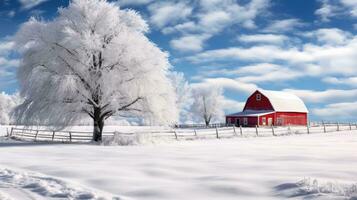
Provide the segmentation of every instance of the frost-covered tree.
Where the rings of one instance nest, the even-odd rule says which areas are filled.
[[[93,135],[93,141],[101,141],[105,120],[114,115],[125,117],[139,117],[147,124],[168,124],[177,120],[174,89],[170,81],[167,77],[170,66],[167,53],[163,52],[144,35],[148,30],[148,24],[135,12],[131,10],[122,10],[113,3],[102,0],[72,0],[67,8],[59,8],[59,16],[53,20],[48,22],[31,19],[22,26],[16,37],[16,44],[22,54],[22,61],[18,71],[18,76],[21,89],[21,94],[25,99],[24,103],[17,107],[14,113],[19,123],[30,125],[36,123],[61,128],[74,124],[83,117],[88,116],[93,119],[94,128]]]
[[[174,71],[169,74],[169,76],[173,85],[175,89],[176,95],[176,105],[179,112],[179,123],[184,123],[188,121],[189,115],[189,110],[191,105],[193,101],[192,102],[191,88],[183,73],[181,72],[176,72]]]
[[[191,107],[191,110],[194,116],[199,119],[204,121],[207,127],[209,125],[211,121],[218,120],[220,120],[224,113],[222,106],[223,100],[224,99],[223,95],[223,91],[221,88],[217,87],[197,87],[193,89],[192,93],[194,101]]]
[[[11,113],[14,108],[21,103],[21,99],[18,93],[16,93],[12,95],[7,94],[3,92],[1,93],[0,94],[0,124],[2,125],[9,124],[12,122],[11,119]]]

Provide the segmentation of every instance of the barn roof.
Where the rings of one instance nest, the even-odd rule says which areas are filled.
[[[275,111],[280,112],[299,112],[308,113],[308,110],[304,103],[299,97],[294,94],[286,92],[278,91],[262,90],[258,90],[258,91],[269,99],[271,104]]]

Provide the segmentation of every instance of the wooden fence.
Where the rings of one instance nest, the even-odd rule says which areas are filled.
[[[127,132],[103,132],[103,137],[109,137],[113,136],[117,133],[124,137],[131,137],[139,135],[149,135],[155,138],[161,138],[181,140],[189,140],[209,138],[220,138],[243,137],[258,137],[279,136],[297,134],[304,134],[323,133],[353,130],[357,130],[357,124],[338,124],[327,124],[308,126],[299,126],[273,127],[275,126],[267,127],[237,127],[233,126],[227,127],[203,128],[180,128],[157,130],[153,130],[137,131],[129,133]],[[7,135],[13,138],[28,141],[43,141],[52,142],[75,143],[84,143],[92,141],[92,132],[72,131],[56,131],[36,129],[17,128],[13,127]]]

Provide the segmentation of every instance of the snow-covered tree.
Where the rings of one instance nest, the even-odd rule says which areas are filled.
[[[3,92],[1,93],[0,94],[0,124],[2,125],[9,124],[12,122],[11,119],[11,113],[14,108],[21,103],[21,99],[18,93],[16,93],[12,95],[7,94]]]
[[[204,121],[207,127],[212,121],[217,121],[221,119],[224,114],[224,112],[222,106],[223,101],[224,97],[223,96],[223,92],[222,88],[216,87],[197,87],[193,89],[192,93],[194,101],[191,107],[191,110],[194,116],[199,119]]]
[[[167,76],[170,68],[167,53],[163,52],[144,35],[148,30],[148,24],[135,12],[131,10],[122,10],[113,3],[102,0],[72,0],[67,8],[59,8],[59,16],[53,20],[48,22],[31,19],[22,26],[16,37],[16,44],[22,54],[22,61],[18,71],[21,93],[25,100],[23,104],[16,108],[14,113],[19,123],[30,125],[38,123],[60,128],[75,124],[75,122],[86,116],[92,117],[94,126],[93,141],[101,141],[105,119],[115,115],[125,117],[138,117],[148,124],[168,124],[177,121],[177,113],[175,103],[176,96],[172,85]]]
[[[174,87],[176,92],[176,105],[179,112],[179,123],[186,123],[189,119],[189,110],[191,105],[193,101],[192,102],[191,88],[183,73],[181,72],[176,72],[174,71],[169,74],[169,76]]]

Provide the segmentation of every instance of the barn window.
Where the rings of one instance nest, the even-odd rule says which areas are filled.
[[[277,118],[277,124],[279,125],[283,125],[283,119],[281,118]]]
[[[262,117],[262,125],[266,125],[266,117]]]
[[[244,125],[248,125],[248,118],[244,118],[243,121]]]
[[[256,94],[256,99],[257,101],[261,101],[261,94]]]
[[[232,118],[228,118],[227,121],[228,121],[228,125],[231,125],[232,123]]]

